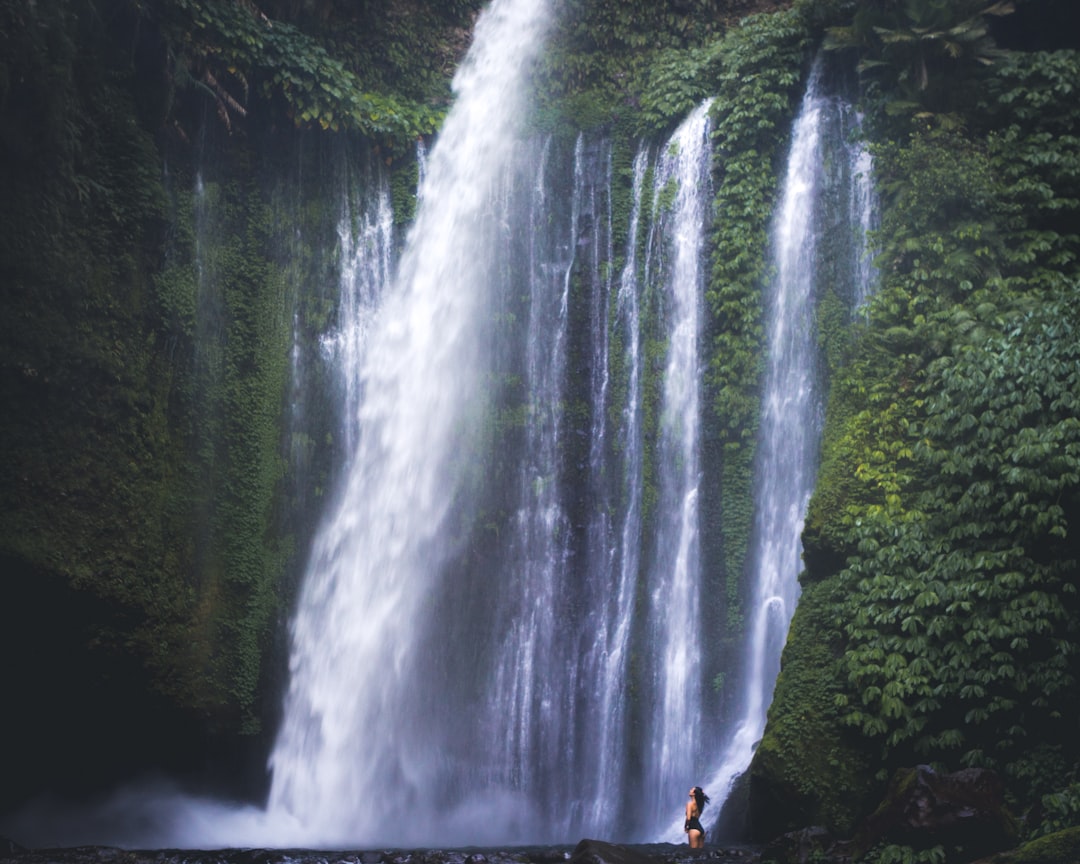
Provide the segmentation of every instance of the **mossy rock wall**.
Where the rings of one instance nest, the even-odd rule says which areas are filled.
[[[14,707],[12,736],[20,742],[5,770],[4,805],[57,782],[94,785],[150,767],[229,779],[246,795],[262,783],[265,736],[274,724],[290,596],[333,455],[327,387],[318,370],[316,334],[330,325],[336,284],[335,247],[344,191],[362,186],[374,160],[362,142],[262,124],[231,133],[214,111],[183,106],[184,130],[165,122],[158,88],[162,45],[119,5],[110,27],[75,3],[55,4],[31,16],[18,5],[4,3],[0,15],[29,29],[3,63],[0,220],[0,392],[5,409],[0,424],[0,562],[0,649],[7,658],[0,684]],[[298,421],[288,411],[297,387],[290,365],[295,351],[307,351],[306,416]]]

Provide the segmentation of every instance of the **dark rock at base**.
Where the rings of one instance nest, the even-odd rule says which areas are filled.
[[[568,864],[657,864],[657,859],[634,849],[597,840],[583,839],[577,844]]]
[[[761,856],[761,860],[778,864],[807,864],[811,862],[845,860],[834,854],[836,845],[833,837],[825,828],[816,826],[784,834],[776,838],[764,847]]]
[[[1004,802],[1004,784],[994,772],[982,769],[967,769],[947,774],[938,773],[927,765],[897,771],[890,783],[886,796],[875,812],[867,818],[862,829],[855,838],[855,847],[863,852],[882,840],[919,849],[940,845],[961,852],[949,860],[972,860],[1015,846],[1016,825]]]
[[[582,840],[572,852],[569,847],[539,847],[446,849],[329,851],[325,850],[241,848],[210,850],[175,849],[131,850],[97,846],[44,849],[24,849],[14,844],[0,847],[0,864],[570,864],[680,864],[750,864],[754,859],[756,850],[750,847],[726,849],[708,845],[703,850],[692,850],[685,844],[655,844],[624,846],[593,840]]]
[[[881,803],[852,839],[839,841],[824,828],[812,827],[778,836],[762,849],[761,860],[773,864],[807,864],[812,861],[842,864],[859,859],[880,842],[921,850],[940,845],[945,849],[949,861],[970,862],[981,858],[998,864],[999,857],[987,857],[1014,847],[1016,838],[1016,822],[1004,804],[1004,785],[994,772],[981,769],[967,769],[952,773],[938,773],[926,765],[896,771]],[[999,864],[1013,864],[1013,859],[1002,855]]]
[[[733,842],[748,842],[752,836],[751,824],[750,795],[751,776],[749,771],[745,771],[733,780],[728,794],[721,807],[718,817],[710,829],[709,834],[716,837],[721,837]]]

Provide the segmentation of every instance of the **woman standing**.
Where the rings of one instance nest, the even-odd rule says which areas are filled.
[[[704,847],[705,831],[700,821],[700,817],[705,805],[711,800],[698,785],[690,790],[686,807],[686,818],[684,824],[684,830],[688,835],[689,847],[699,849]]]

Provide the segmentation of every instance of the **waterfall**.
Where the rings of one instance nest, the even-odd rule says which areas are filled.
[[[444,569],[456,550],[454,536],[473,510],[469,472],[484,436],[486,382],[494,342],[486,319],[492,275],[484,252],[500,229],[491,196],[509,165],[517,139],[514,124],[528,66],[542,42],[547,10],[539,0],[495,0],[476,23],[475,41],[454,82],[458,98],[428,159],[420,207],[396,274],[368,328],[359,374],[358,436],[339,489],[316,537],[292,629],[289,687],[282,726],[270,760],[273,775],[268,810],[299,822],[310,843],[327,844],[363,841],[419,842],[438,827],[407,815],[442,809],[454,792],[439,782],[444,757],[441,691],[426,690],[428,657],[422,635],[433,616]]]
[[[625,761],[628,727],[627,680],[636,587],[640,560],[643,471],[641,391],[641,323],[637,261],[637,250],[645,176],[648,165],[648,148],[640,147],[633,164],[632,204],[626,247],[626,262],[620,276],[613,312],[615,328],[625,344],[623,355],[626,378],[625,397],[617,407],[619,420],[617,435],[624,447],[624,459],[616,486],[602,513],[611,514],[606,524],[597,527],[597,552],[592,569],[603,575],[598,600],[603,619],[590,658],[598,687],[598,716],[605,719],[594,731],[597,791],[624,788]],[[597,794],[585,814],[588,826],[605,826],[605,797]],[[599,458],[591,461],[594,477],[607,470]],[[594,440],[603,437],[603,430],[597,430]],[[620,510],[615,501],[623,502]]]
[[[771,234],[772,278],[765,287],[767,359],[758,447],[742,670],[728,670],[741,691],[729,717],[712,716],[702,649],[721,638],[722,622],[704,616],[699,493],[711,479],[702,476],[702,311],[712,201],[709,103],[698,106],[661,146],[642,142],[629,166],[604,138],[525,135],[515,126],[528,67],[542,41],[546,12],[543,0],[496,0],[478,21],[474,45],[455,81],[457,100],[433,149],[417,148],[420,183],[415,223],[399,250],[385,175],[371,170],[344,200],[337,234],[338,304],[317,356],[302,359],[330,370],[339,418],[333,437],[341,458],[309,556],[291,632],[290,677],[280,730],[271,755],[272,783],[266,811],[219,814],[220,807],[169,795],[167,845],[450,846],[571,842],[583,836],[683,843],[682,808],[688,786],[701,783],[720,805],[759,741],[798,587],[801,527],[814,476],[823,420],[814,305],[828,285],[857,307],[874,279],[864,239],[875,218],[870,156],[852,134],[859,118],[840,100],[826,96],[815,68],[799,113]],[[117,809],[142,819],[149,796],[128,796]],[[195,192],[200,221],[211,214],[201,183]],[[199,269],[210,302],[213,272]]]
[[[709,102],[698,107],[677,130],[661,154],[655,172],[651,277],[661,286],[668,347],[662,385],[659,439],[657,456],[659,496],[654,558],[648,578],[649,604],[647,630],[652,657],[650,729],[644,788],[648,801],[646,812],[653,824],[663,824],[682,799],[681,786],[694,785],[690,773],[702,757],[701,665],[703,623],[699,598],[701,587],[698,505],[700,478],[700,400],[701,378],[699,340],[704,279],[703,251],[710,194]]]
[[[383,195],[343,231],[341,323],[326,343],[326,358],[341,371],[349,459],[340,491],[316,538],[295,622],[285,718],[274,753],[270,811],[297,820],[306,842],[480,843],[557,841],[618,831],[647,840],[667,820],[705,744],[698,651],[706,632],[695,598],[701,587],[696,502],[700,479],[700,312],[709,193],[708,105],[701,106],[676,132],[652,163],[651,212],[642,212],[650,150],[642,146],[635,160],[624,269],[614,278],[611,146],[579,135],[571,152],[554,140],[515,140],[509,132],[499,160],[474,160],[468,140],[452,151],[445,131],[427,159],[417,220],[395,277],[389,276],[390,217]],[[646,376],[660,401],[659,454],[651,468],[645,450]],[[656,484],[655,539],[645,538],[645,483]],[[458,192],[451,156],[486,172]],[[667,345],[662,370],[647,371],[645,338]],[[648,658],[640,671],[630,667],[635,637]],[[640,678],[640,702],[628,696],[633,678]],[[401,825],[397,813],[419,813]]]
[[[864,309],[878,281],[878,273],[874,264],[869,239],[870,233],[878,228],[878,200],[873,178],[873,158],[862,135],[862,115],[855,112],[846,137],[850,139],[848,146],[849,198],[848,216],[854,235],[851,266],[854,284],[852,308],[856,310]]]
[[[688,787],[701,783],[720,806],[759,741],[797,593],[802,521],[814,478],[823,418],[814,304],[827,289],[858,305],[873,278],[864,238],[875,218],[869,157],[851,134],[859,119],[842,100],[827,96],[815,68],[793,130],[788,166],[771,229],[771,279],[765,287],[767,359],[756,466],[755,517],[748,555],[745,644],[740,669],[726,670],[741,692],[726,716],[715,716],[702,655],[723,636],[722,622],[704,614],[699,493],[711,479],[703,475],[703,308],[712,196],[709,103],[697,107],[664,143],[643,142],[630,163],[604,138],[523,135],[514,124],[529,58],[545,31],[543,6],[527,0],[497,0],[479,19],[474,46],[455,82],[459,97],[431,151],[419,147],[418,215],[403,244],[395,235],[388,181],[377,165],[346,189],[337,230],[338,302],[318,349],[301,359],[330,373],[339,419],[333,435],[340,459],[311,548],[290,635],[289,682],[270,765],[273,779],[265,811],[235,810],[178,796],[127,795],[118,810],[140,822],[138,845],[266,845],[356,848],[567,843],[589,835],[625,842],[683,841],[682,807]]]

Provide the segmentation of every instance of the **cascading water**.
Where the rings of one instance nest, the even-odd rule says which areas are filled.
[[[699,598],[701,582],[698,501],[700,478],[700,388],[699,338],[704,280],[703,251],[710,192],[709,103],[699,106],[678,129],[660,156],[655,172],[653,238],[648,277],[662,287],[668,349],[662,388],[659,443],[657,455],[659,496],[654,559],[649,573],[648,642],[653,648],[648,745],[644,786],[650,823],[660,825],[679,805],[681,787],[693,783],[688,774],[702,759],[701,654],[703,624]]]
[[[700,656],[721,625],[703,615],[698,495],[701,487],[701,306],[711,194],[708,104],[698,107],[659,150],[642,145],[633,162],[628,225],[614,226],[612,146],[581,135],[575,142],[516,137],[507,70],[523,59],[522,48],[502,33],[542,32],[539,10],[510,0],[481,17],[474,55],[459,77],[460,99],[432,153],[420,153],[419,213],[395,273],[393,223],[386,180],[372,171],[344,207],[339,231],[340,295],[334,329],[322,341],[322,360],[339,378],[341,480],[316,536],[295,622],[284,720],[272,755],[273,783],[267,811],[213,819],[213,842],[320,846],[567,843],[583,836],[682,842],[681,803],[726,732],[711,712]],[[822,255],[822,232],[861,240],[872,216],[849,184],[868,179],[869,167],[848,140],[843,103],[825,98],[815,72],[799,117],[771,246],[777,275],[769,304],[769,360],[759,448],[757,513],[750,559],[758,580],[750,608],[742,700],[724,762],[703,784],[718,800],[747,764],[758,739],[796,594],[801,521],[813,476],[821,419],[813,312],[822,257],[854,271],[867,254]],[[172,845],[193,840],[191,817],[167,834]],[[857,304],[862,276],[848,274],[843,297]]]
[[[322,342],[322,359],[338,376],[340,478],[314,542],[295,620],[284,718],[271,759],[273,783],[267,809],[197,834],[187,803],[171,804],[169,844],[449,845],[572,841],[582,836],[683,842],[681,804],[726,731],[711,715],[700,655],[722,625],[703,616],[698,494],[702,486],[701,307],[710,205],[709,105],[700,105],[658,151],[643,144],[633,161],[628,225],[615,226],[613,149],[607,141],[521,138],[514,125],[526,70],[546,27],[542,0],[497,0],[479,19],[474,47],[456,81],[459,98],[433,151],[421,152],[418,214],[397,267],[388,184],[374,171],[345,206],[339,227],[340,295],[334,329]],[[872,276],[863,240],[873,218],[869,157],[849,139],[844,103],[826,98],[815,70],[794,130],[790,162],[773,228],[766,385],[758,453],[756,519],[749,559],[756,588],[749,605],[743,690],[723,763],[702,784],[718,800],[747,765],[760,735],[797,589],[801,521],[813,479],[821,421],[813,306],[823,256],[851,270],[846,298],[856,306]],[[821,232],[856,238],[854,255],[822,255]]]
[[[486,782],[518,804],[502,817],[527,836],[560,815],[547,806],[563,793],[568,773],[559,769],[575,759],[573,694],[577,667],[559,662],[567,655],[561,610],[572,587],[568,582],[571,531],[557,473],[559,456],[567,435],[563,387],[566,374],[570,277],[576,254],[583,193],[583,141],[579,138],[575,151],[569,218],[563,237],[557,227],[547,232],[542,228],[550,211],[550,148],[545,146],[531,191],[528,224],[539,227],[529,233],[525,272],[528,300],[523,380],[528,396],[522,456],[514,483],[517,493],[512,537],[504,569],[515,576],[511,584],[495,587],[495,668],[482,695],[481,726],[500,749],[482,760]]]
[[[616,290],[605,262],[611,260],[610,155],[605,147],[576,144],[569,201],[559,207],[545,158],[531,197],[529,260],[529,309],[523,378],[529,401],[517,478],[514,531],[500,569],[515,577],[495,587],[496,668],[485,696],[484,728],[503,751],[487,760],[486,782],[510,793],[528,819],[509,813],[525,838],[559,840],[591,833],[648,839],[669,816],[688,764],[700,759],[699,673],[693,661],[702,624],[692,602],[698,583],[696,500],[698,477],[698,333],[710,161],[707,106],[700,107],[675,134],[654,166],[653,213],[640,212],[648,157],[643,150],[636,158],[626,261]],[[643,443],[642,293],[656,292],[656,326],[669,344],[662,382],[661,458],[653,470],[665,501],[657,509],[657,537],[643,566],[643,493],[646,465]],[[650,658],[637,703],[629,696],[634,633]],[[643,214],[650,224],[644,262],[636,260]],[[589,408],[588,422],[568,416],[567,407],[582,400]],[[652,600],[643,608],[637,594],[644,574]],[[612,406],[614,367],[620,368],[620,400]],[[568,373],[570,353],[582,366]],[[630,736],[635,719],[643,731]],[[614,354],[612,332],[621,351]]]
[[[354,216],[352,202],[347,201],[338,230],[341,265],[339,304],[339,326],[324,338],[322,347],[328,364],[339,372],[340,400],[343,414],[341,426],[344,452],[355,453],[360,432],[358,423],[363,403],[363,381],[359,373],[364,367],[368,340],[383,293],[390,281],[394,247],[393,220],[389,188],[384,176],[369,182],[373,200],[361,202]]]
[[[739,710],[718,766],[706,784],[718,801],[712,813],[715,820],[736,778],[749,767],[754,749],[761,738],[787,632],[798,596],[803,521],[814,483],[823,421],[823,389],[819,377],[815,308],[822,271],[835,264],[845,271],[835,277],[854,305],[867,295],[873,271],[867,268],[866,231],[872,220],[871,165],[864,148],[850,143],[849,108],[845,101],[826,94],[821,60],[813,68],[796,122],[780,200],[771,229],[771,259],[775,274],[767,287],[767,359],[756,464],[755,517],[748,555],[753,591],[748,610]],[[825,251],[824,234],[852,254],[835,256],[835,247]],[[835,176],[829,176],[829,164],[836,164]]]
[[[593,533],[596,553],[589,569],[602,575],[598,608],[600,621],[589,661],[596,674],[599,695],[597,716],[604,719],[595,728],[596,792],[624,789],[628,718],[626,687],[642,530],[643,469],[641,391],[641,322],[636,251],[638,244],[645,173],[648,166],[648,151],[641,147],[633,163],[632,207],[628,229],[626,262],[620,277],[613,313],[616,331],[625,343],[623,360],[626,371],[625,399],[615,407],[618,412],[618,439],[625,447],[622,469],[601,510]],[[605,826],[607,796],[597,793],[584,813],[586,825]],[[595,443],[590,464],[594,478],[607,474],[607,467]],[[605,430],[594,428],[594,442],[603,438]],[[621,509],[614,503],[622,499]]]
[[[854,233],[852,269],[854,287],[852,309],[864,309],[878,280],[878,273],[874,263],[869,241],[870,233],[878,227],[878,205],[876,188],[873,181],[873,157],[862,136],[862,116],[855,112],[854,121],[846,137],[850,138],[848,149],[849,195],[849,219]]]
[[[296,819],[311,842],[329,843],[376,839],[419,842],[440,826],[406,819],[407,813],[442,807],[453,792],[440,783],[443,745],[439,691],[427,691],[423,634],[431,619],[443,569],[455,550],[456,518],[470,510],[468,468],[476,463],[485,413],[485,377],[491,364],[492,337],[483,323],[493,280],[485,250],[501,229],[490,205],[493,189],[508,166],[517,138],[514,125],[528,65],[542,41],[548,10],[541,0],[496,0],[477,22],[474,45],[454,81],[459,96],[428,161],[421,204],[396,276],[368,332],[360,373],[359,435],[338,496],[316,538],[292,631],[290,682],[282,727],[270,761],[274,773],[268,810]]]
[[[373,315],[369,302],[353,304],[363,326],[344,325],[333,341],[335,362],[358,364],[355,448],[345,485],[317,538],[296,622],[286,718],[271,762],[275,774],[269,810],[296,818],[309,842],[467,843],[556,840],[615,831],[646,840],[668,819],[688,766],[701,760],[700,671],[694,663],[703,624],[693,601],[699,581],[696,493],[700,481],[698,332],[710,157],[706,105],[681,126],[655,162],[652,213],[641,213],[648,152],[637,156],[625,268],[614,284],[610,146],[578,139],[572,155],[553,142],[509,142],[501,160],[460,194],[443,185],[447,132],[430,155],[418,218],[397,278]],[[656,294],[653,326],[668,344],[661,394],[658,528],[644,559],[643,294]],[[460,207],[462,200],[475,202],[440,245],[430,210]],[[418,334],[414,320],[441,302],[440,286],[458,304],[435,313],[439,330]],[[634,635],[657,647],[646,671],[631,672]],[[385,274],[384,257],[361,265],[369,301]],[[364,332],[362,358],[345,362],[354,332]],[[472,422],[491,416],[504,418],[466,438]],[[644,675],[637,704],[627,696],[632,675]],[[483,511],[497,530],[474,524],[469,510]],[[464,346],[448,355],[442,340],[459,334]],[[374,216],[369,230],[380,238],[388,217]],[[400,825],[399,813],[418,809],[424,815]],[[487,404],[469,388],[484,385],[494,402]],[[650,602],[641,607],[641,578],[647,579]],[[424,269],[435,268],[441,281],[430,286]]]

